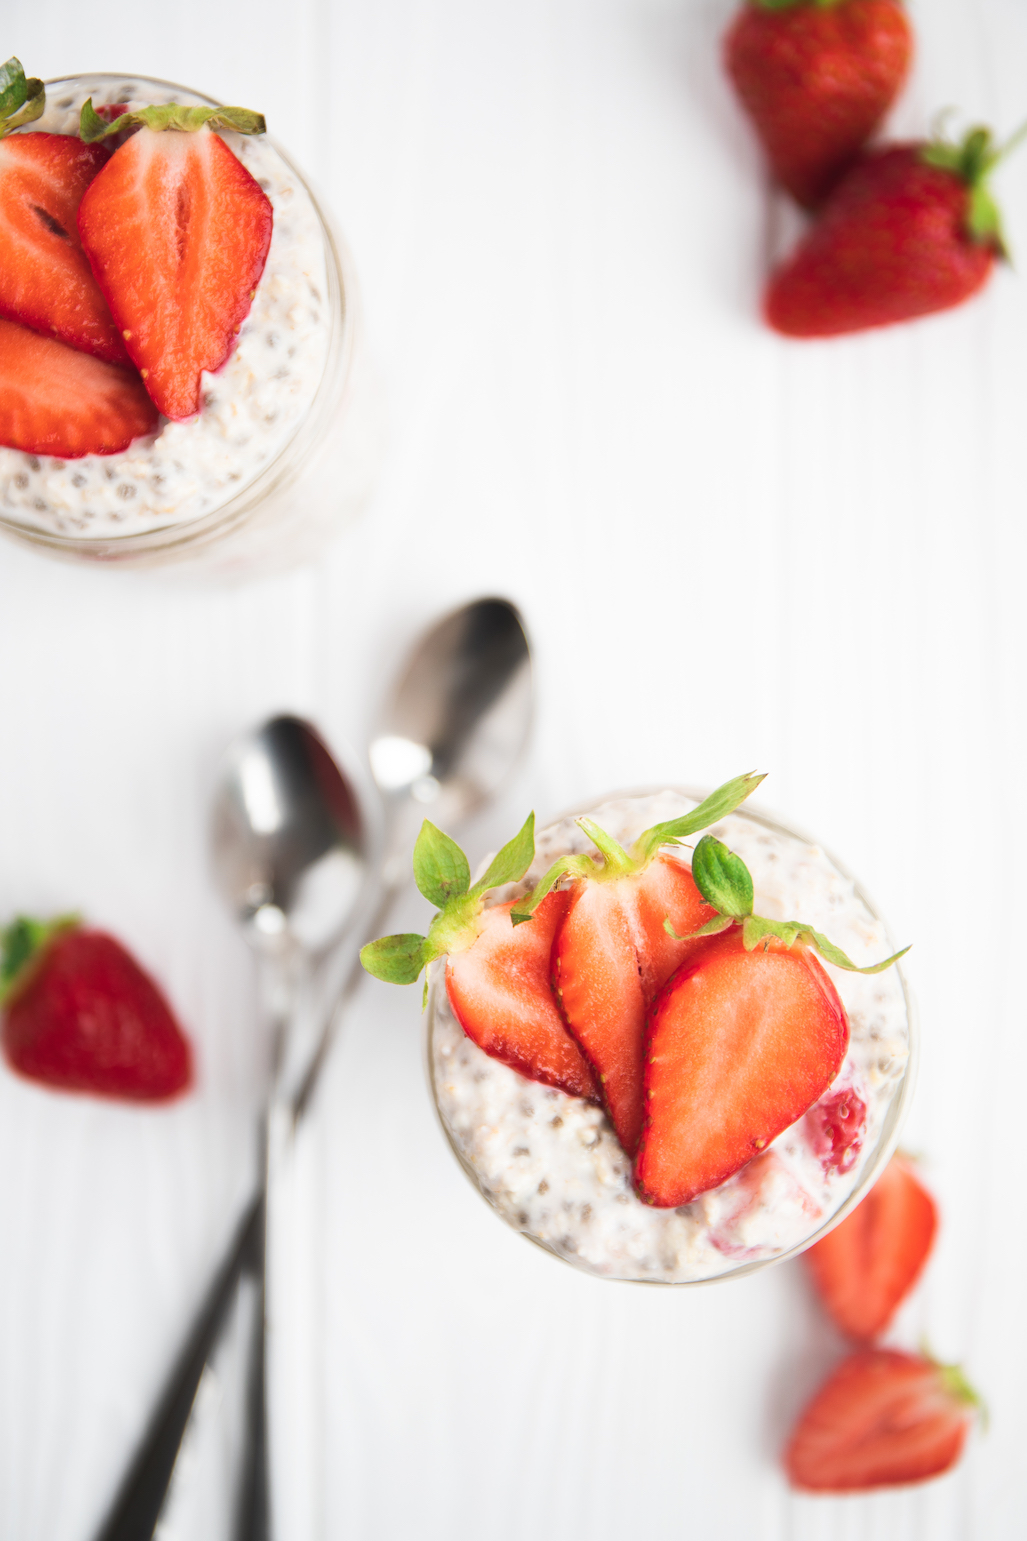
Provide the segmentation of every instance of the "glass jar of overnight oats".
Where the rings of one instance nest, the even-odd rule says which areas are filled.
[[[274,571],[305,561],[358,513],[371,488],[383,441],[378,399],[365,356],[352,261],[303,177],[268,137],[222,133],[225,141],[262,187],[273,205],[274,221],[267,262],[234,352],[219,372],[204,375],[202,412],[183,423],[161,420],[156,431],[119,454],[63,460],[0,447],[0,530],[55,555],[107,565],[200,564],[206,570],[228,578]],[[192,105],[217,105],[211,99],[165,81],[138,76],[91,74],[49,81],[45,114],[28,129],[75,134],[83,101],[138,106],[175,101]]]
[[[838,1223],[864,1196],[893,1152],[914,1085],[917,1044],[914,1004],[898,964],[878,975],[851,974],[824,963],[846,1010],[851,1036],[841,1072],[817,1104],[725,1183],[677,1209],[657,1209],[640,1200],[632,1186],[632,1164],[602,1108],[526,1077],[483,1052],[464,1032],[448,1004],[443,957],[431,965],[426,1037],[428,1080],[442,1128],[461,1167],[481,1195],[510,1226],[558,1258],[596,1277],[668,1285],[705,1283],[745,1274],[801,1252]],[[754,878],[756,913],[771,919],[799,919],[825,934],[862,966],[894,952],[886,926],[859,886],[820,846],[795,830],[758,813],[740,810],[712,827],[711,832],[745,860]],[[665,790],[624,795],[583,810],[626,847],[644,830],[690,811],[705,795]],[[539,833],[534,863],[524,882],[493,895],[498,902],[529,891],[560,853],[595,850],[575,821],[575,813]],[[836,1146],[830,1135],[842,1125],[851,1132]]]

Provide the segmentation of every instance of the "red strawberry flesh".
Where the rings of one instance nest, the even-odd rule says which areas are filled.
[[[454,1013],[467,1035],[487,1053],[531,1079],[593,1101],[599,1101],[594,1076],[560,1017],[549,983],[550,956],[555,932],[571,901],[568,892],[553,892],[542,901],[530,922],[514,927],[510,920],[513,902],[484,909],[481,932],[471,948],[449,954],[446,971],[447,992]]]
[[[850,1089],[836,1092],[816,1104],[806,1115],[806,1127],[814,1150],[826,1170],[833,1170],[843,1174],[852,1168],[862,1147],[866,1118],[866,1104]]]
[[[947,1384],[943,1369],[926,1358],[889,1350],[873,1349],[856,1352],[841,1363],[802,1413],[783,1459],[792,1485],[808,1491],[842,1493],[919,1482],[943,1473],[956,1463],[963,1448],[971,1415],[970,1404]]]
[[[162,1101],[177,1096],[192,1083],[192,1064],[189,1044],[158,987],[114,938],[103,932],[76,928],[57,933],[3,1009],[2,1040],[6,1061],[20,1074],[53,1088],[133,1101]]]
[[[552,962],[553,985],[565,1020],[598,1076],[602,1099],[624,1150],[633,1155],[642,1132],[645,1021],[647,1008],[663,983],[681,962],[705,944],[687,937],[716,913],[704,902],[686,865],[662,853],[640,872],[616,879],[584,880],[574,888],[568,914],[556,934]],[[668,917],[677,935],[687,939],[678,941],[668,934],[663,923]]]
[[[155,429],[159,417],[136,373],[75,350],[8,320],[0,320],[0,444],[29,453],[71,459],[90,454],[114,454],[127,448],[134,439]]]
[[[917,1180],[907,1161],[895,1156],[861,1203],[830,1233],[805,1253],[805,1261],[825,1308],[843,1333],[857,1340],[870,1341],[883,1332],[920,1275],[932,1247],[937,1227],[935,1202]]]
[[[680,968],[661,991],[652,1008],[645,1066],[645,1130],[636,1163],[636,1185],[643,1200],[663,1208],[680,1206],[725,1181],[807,1111],[838,1075],[848,1044],[848,1023],[833,984],[810,951],[798,946],[788,949],[773,941],[746,953],[738,931],[708,943],[706,950]]]
[[[73,136],[35,132],[10,135],[0,141],[0,317],[22,324],[108,362],[129,365],[128,353],[84,253],[77,226],[78,209],[85,191],[108,159],[108,150],[98,145],[85,145]]]
[[[219,370],[231,354],[264,268],[271,236],[272,208],[265,194],[228,146],[207,127],[188,132],[141,128],[119,148],[89,188],[79,211],[79,230],[95,274],[128,349],[160,411],[172,419],[186,419],[200,410],[201,372]]]
[[[738,94],[754,123],[778,180],[806,207],[815,207],[839,180],[876,129],[906,77],[912,53],[912,30],[901,6],[893,0],[845,0],[826,6],[802,2],[774,10],[751,0],[739,12],[725,40],[725,62]]]
[[[884,326],[956,306],[983,287],[995,263],[995,243],[973,239],[967,230],[970,189],[959,174],[923,162],[921,145],[904,145],[869,154],[848,174],[828,201],[820,217],[794,253],[772,277],[765,298],[766,319],[778,332],[797,337],[823,337]]]

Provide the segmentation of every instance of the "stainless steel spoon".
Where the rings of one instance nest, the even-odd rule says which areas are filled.
[[[298,717],[278,716],[236,742],[226,754],[212,810],[211,839],[215,880],[261,960],[262,996],[271,1021],[272,1074],[261,1126],[261,1179],[236,1240],[218,1274],[151,1425],[100,1536],[100,1541],[139,1541],[153,1534],[169,1485],[196,1391],[245,1268],[254,1276],[259,1294],[247,1406],[246,1468],[241,1479],[238,1535],[252,1541],[266,1536],[267,1506],[264,1377],[264,1242],[267,1187],[275,1165],[270,1128],[281,1096],[281,1068],[298,995],[313,964],[340,935],[355,909],[368,872],[368,838],[355,791],[314,729]]]
[[[281,1033],[272,1112],[278,1115],[287,1099],[293,1122],[306,1110],[346,1003],[362,977],[357,956],[360,943],[380,934],[395,898],[408,881],[410,846],[424,815],[452,828],[486,805],[513,768],[527,743],[534,708],[530,648],[518,611],[506,600],[490,598],[468,604],[437,622],[413,648],[384,705],[370,744],[371,769],[385,804],[377,887],[370,918],[353,947],[346,946],[327,958],[316,1005],[307,1018],[325,1025],[296,1063],[287,1040],[304,1035]],[[262,809],[270,804],[259,772],[246,785],[246,755],[236,759],[235,790],[215,818],[215,842],[225,895],[272,966],[269,996],[290,1011],[297,1000],[295,964],[300,933],[292,897],[303,887],[272,882],[260,861],[288,847],[280,835],[261,828]],[[263,1408],[255,1400],[251,1420],[250,1464],[239,1541],[262,1541],[266,1533]],[[150,1535],[161,1505],[157,1503],[150,1529],[105,1529],[101,1541],[135,1541]],[[253,1210],[237,1250],[240,1256],[263,1260],[263,1249],[253,1237]],[[192,1399],[173,1383],[166,1402],[187,1414]],[[230,1302],[232,1278],[227,1264],[217,1280],[226,1292],[218,1323]],[[185,1423],[182,1418],[163,1479],[162,1497]],[[145,1447],[133,1469],[137,1488],[145,1476]],[[205,1358],[216,1335],[217,1321],[207,1334]],[[203,1347],[193,1338],[193,1365]]]
[[[368,839],[356,792],[313,727],[297,717],[278,716],[238,741],[227,753],[212,808],[211,851],[215,880],[226,902],[261,961],[262,995],[272,1025],[271,1073],[261,1129],[261,1188],[257,1199],[261,1224],[247,1261],[259,1287],[247,1403],[247,1425],[236,1524],[237,1541],[265,1541],[270,1529],[265,1348],[266,1344],[267,1208],[291,1127],[287,1078],[301,992],[313,967],[346,928],[366,881]]]
[[[394,901],[409,880],[411,846],[424,816],[452,831],[489,803],[516,765],[528,742],[534,709],[531,651],[518,610],[506,599],[484,598],[454,610],[429,629],[411,651],[382,707],[369,747],[370,766],[385,807],[379,885],[370,919],[361,930],[361,943],[381,934]],[[345,1006],[362,977],[358,957],[348,952],[328,974],[323,1034],[293,1095],[293,1116],[298,1121],[307,1106]]]

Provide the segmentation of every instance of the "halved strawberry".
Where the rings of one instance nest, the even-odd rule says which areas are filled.
[[[137,375],[7,320],[0,320],[0,444],[27,452],[69,459],[91,454],[113,454],[125,449],[134,439],[155,429],[159,417]]]
[[[450,954],[446,971],[447,993],[454,1012],[468,1036],[492,1057],[497,1058],[529,1078],[597,1102],[599,1098],[591,1069],[564,1025],[550,989],[549,974],[553,937],[572,900],[568,892],[551,893],[537,909],[531,925],[513,927],[510,918],[513,902],[483,910],[481,928],[471,948]]]
[[[853,1339],[869,1341],[881,1334],[918,1278],[931,1251],[937,1227],[937,1212],[933,1199],[920,1184],[907,1160],[896,1155],[860,1204],[837,1227],[805,1253],[805,1260],[824,1306],[841,1330]]]
[[[209,124],[225,122],[237,109],[148,108],[104,125],[88,104],[83,110],[83,134],[95,139],[138,126],[91,184],[79,210],[79,231],[91,265],[132,358],[160,412],[173,419],[186,419],[200,410],[200,372],[218,370],[230,356],[265,266],[273,221],[272,206],[259,185]]]
[[[554,932],[570,903],[570,895],[556,892],[540,905],[532,924],[515,928],[511,920],[513,902],[486,907],[483,899],[490,889],[522,880],[534,855],[534,814],[492,860],[483,878],[471,888],[468,860],[451,839],[426,820],[415,844],[414,875],[422,894],[440,909],[426,935],[406,934],[382,938],[362,948],[361,963],[375,977],[394,983],[412,983],[430,961],[447,953],[446,988],[453,1010],[468,1036],[486,1052],[530,1078],[592,1101],[599,1101],[591,1071],[561,1020],[549,984],[549,964]]]
[[[737,930],[716,941],[677,971],[658,996],[651,1011],[645,1070],[645,1127],[636,1162],[635,1181],[641,1198],[659,1207],[676,1207],[719,1185],[766,1147],[813,1104],[839,1073],[848,1043],[848,1020],[832,983],[810,950],[796,943],[790,949],[773,937],[750,952]]]
[[[20,323],[111,363],[130,364],[125,346],[91,270],[79,236],[77,218],[82,196],[109,156],[103,146],[82,144],[76,137],[32,131],[0,138],[0,317]]]
[[[553,944],[553,985],[566,1021],[599,1076],[602,1097],[626,1152],[634,1155],[642,1132],[648,1071],[643,1072],[646,1007],[673,969],[681,982],[684,970],[708,957],[708,938],[736,930],[742,952],[777,942],[794,951],[793,964],[810,979],[822,983],[844,1047],[848,1027],[835,992],[809,950],[813,948],[843,970],[879,973],[903,954],[866,966],[855,965],[836,945],[801,921],[773,921],[753,914],[754,884],[745,863],[714,837],[706,834],[695,847],[691,871],[660,848],[678,843],[733,811],[764,777],[749,774],[723,785],[690,814],[643,832],[627,852],[590,818],[576,820],[602,854],[602,866],[586,854],[560,857],[530,896],[513,907],[513,921],[524,920],[563,877],[575,880],[574,900]],[[692,1187],[696,1193],[723,1180],[768,1142],[767,1127],[781,1130],[807,1110],[836,1075],[842,1059],[824,1041],[792,1083],[785,1077],[773,1092],[773,1105],[753,1103],[754,1129],[733,1125],[725,1149],[710,1155],[710,1171],[724,1170],[713,1180],[704,1166],[678,1179],[648,1163],[654,1175],[649,1201],[677,1205],[685,1199],[659,1196]],[[774,982],[763,1022],[747,996],[732,1030],[742,1049],[747,1028],[753,1052],[763,1052],[786,1000],[789,965],[765,965]],[[733,972],[741,989],[755,976],[740,964]],[[733,1003],[727,997],[720,1003],[727,1034]],[[662,1134],[673,1145],[680,1132],[667,1127]],[[738,953],[739,947],[718,950],[718,958]],[[731,1110],[744,1121],[745,1109],[740,1105]],[[820,1073],[828,1061],[833,1068],[826,1078]],[[715,1044],[703,1051],[716,1058]],[[794,1107],[782,1124],[776,1118]],[[657,1096],[671,1089],[665,1080]]]
[[[564,1019],[599,1078],[602,1099],[624,1151],[633,1155],[642,1132],[645,1016],[656,993],[683,960],[707,944],[689,936],[714,915],[694,884],[689,866],[661,853],[644,867],[625,876],[580,878],[574,887],[568,914],[557,931],[552,954],[552,985]],[[664,924],[668,918],[678,936],[669,935]]]
[[[891,1350],[871,1349],[854,1352],[838,1366],[805,1409],[794,1429],[783,1460],[791,1484],[806,1491],[842,1493],[920,1482],[949,1470],[960,1457],[978,1398],[957,1367],[941,1365],[928,1358]]]

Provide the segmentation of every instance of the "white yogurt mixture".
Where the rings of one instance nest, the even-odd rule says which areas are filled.
[[[582,1100],[529,1080],[486,1054],[466,1036],[449,1008],[441,959],[432,970],[429,1063],[439,1113],[456,1151],[489,1202],[515,1227],[573,1264],[602,1277],[669,1283],[698,1282],[786,1252],[811,1237],[842,1206],[872,1159],[906,1068],[909,1042],[907,1012],[901,979],[895,966],[876,977],[848,973],[825,964],[850,1019],[850,1042],[846,1060],[830,1094],[849,1089],[867,1105],[862,1149],[847,1172],[825,1167],[805,1117],[782,1133],[763,1154],[717,1189],[674,1211],[644,1205],[632,1189],[631,1166],[602,1110]],[[746,861],[755,882],[755,912],[771,919],[801,919],[828,936],[858,964],[874,963],[894,951],[887,932],[822,850],[737,813],[711,830]],[[652,825],[682,815],[696,804],[677,792],[606,803],[590,816],[625,846]],[[595,850],[570,818],[543,831],[537,838],[535,863],[525,883],[495,896],[507,899],[533,885],[559,853]]]
[[[122,454],[68,460],[28,455],[0,445],[0,515],[25,525],[80,539],[107,539],[188,523],[211,513],[250,484],[279,454],[311,405],[326,367],[331,326],[325,243],[316,208],[296,174],[265,139],[226,132],[221,136],[265,191],[274,209],[273,229],[266,266],[234,352],[219,372],[202,374],[202,412],[181,423],[162,419],[155,434],[137,440]],[[184,93],[160,92],[140,82],[113,81],[98,88],[92,80],[88,89],[50,88],[46,113],[32,128],[61,133],[76,133],[82,101],[91,93],[95,104],[125,102],[132,108],[169,100],[197,101]]]

